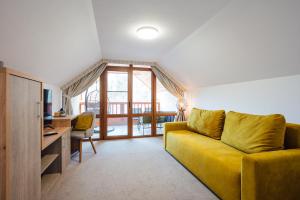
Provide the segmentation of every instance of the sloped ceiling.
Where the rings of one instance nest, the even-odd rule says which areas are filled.
[[[91,0],[25,0],[1,0],[0,5],[0,60],[4,61],[5,65],[35,75],[49,83],[57,85],[61,85],[80,73],[83,69],[101,59],[101,53],[93,11]]]
[[[203,24],[225,6],[228,0],[167,0],[93,0],[93,4],[95,16],[103,57],[107,58],[131,60],[152,61],[156,61],[164,54],[171,50],[177,44]],[[150,25],[159,29],[160,34],[158,38],[150,41],[140,40],[136,35],[136,29],[146,25]]]
[[[188,89],[196,88],[203,86],[245,81],[291,75],[300,74],[300,22],[300,1],[292,0],[200,0],[125,0],[53,0],[49,1],[41,0],[9,0],[0,2],[0,59],[7,65],[38,76],[47,82],[58,85],[65,83],[95,62],[102,58],[152,61],[156,61]],[[157,40],[149,41],[141,41],[133,33],[139,25],[154,25],[160,29],[161,35]]]
[[[240,82],[291,75],[300,74],[300,25],[299,21],[300,17],[300,1],[290,0],[250,0],[233,0],[214,17],[187,38],[180,43],[175,48],[160,59],[160,64],[173,74],[177,79],[190,89],[206,86],[236,82]]]

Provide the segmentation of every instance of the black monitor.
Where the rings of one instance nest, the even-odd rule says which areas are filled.
[[[44,127],[46,127],[50,125],[51,125],[52,121],[52,90],[48,89],[44,89],[43,93],[44,103],[43,108],[44,106]]]

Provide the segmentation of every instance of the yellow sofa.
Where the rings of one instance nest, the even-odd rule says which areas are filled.
[[[188,130],[187,122],[171,122],[164,125],[164,145],[165,149],[213,191],[216,195],[225,200],[293,200],[300,199],[300,125],[290,124],[286,124],[285,143],[285,149],[265,152],[248,154],[227,145],[220,141]]]

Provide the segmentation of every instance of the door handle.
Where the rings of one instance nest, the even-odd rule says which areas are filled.
[[[41,118],[41,102],[37,102],[36,106],[37,104],[37,118]]]

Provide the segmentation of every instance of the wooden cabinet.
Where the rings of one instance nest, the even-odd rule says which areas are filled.
[[[1,147],[0,158],[0,200],[40,200],[41,196],[41,179],[40,175],[41,169],[41,158],[40,154],[41,144],[42,122],[42,91],[43,87],[42,82],[30,76],[5,68],[0,68],[0,143]]]
[[[70,130],[68,130],[62,137],[62,171],[63,173],[70,162],[71,148],[71,143]]]

